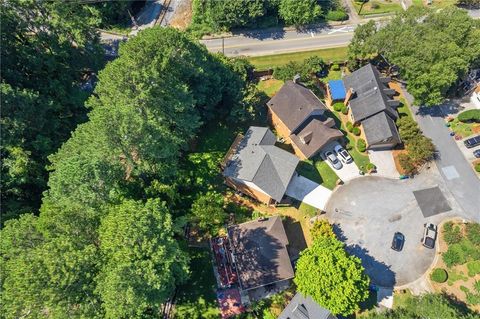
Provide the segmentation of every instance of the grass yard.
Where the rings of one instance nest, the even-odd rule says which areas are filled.
[[[322,160],[313,162],[311,159],[306,161],[301,161],[297,168],[297,172],[301,175],[327,188],[332,190],[335,188],[337,180],[339,179],[335,172],[330,168],[326,162]]]
[[[304,60],[309,57],[313,56],[317,56],[321,57],[324,61],[341,62],[347,60],[347,47],[340,47],[334,48],[324,49],[309,51],[289,53],[273,55],[254,57],[249,57],[247,58],[252,64],[256,69],[263,70],[274,67],[279,66],[285,65],[291,61],[295,61],[299,62]]]
[[[378,14],[393,13],[398,12],[403,10],[399,2],[397,1],[393,2],[389,2],[382,0],[374,0],[367,2],[362,6],[362,2],[358,2],[354,0],[351,0],[356,10],[359,15],[369,15]]]
[[[408,299],[409,299],[413,296],[410,290],[404,290],[400,291],[395,291],[394,294],[393,308],[395,309],[400,308],[405,308],[408,301]]]
[[[465,123],[458,120],[458,118],[455,118],[455,119],[449,122],[450,128],[455,134],[460,136],[463,138],[465,138],[475,133],[475,131],[480,130],[475,128],[477,127],[480,128],[480,124],[476,123]]]
[[[268,97],[273,97],[276,93],[281,88],[284,83],[283,81],[275,79],[271,78],[273,79],[263,80],[265,81],[260,81],[257,85],[258,90],[265,93]]]
[[[215,290],[216,286],[216,281],[213,272],[211,256],[210,251],[205,248],[189,248],[188,251],[191,259],[190,264],[191,273],[188,282],[178,288],[175,308],[181,315],[177,316],[183,318],[192,317],[193,313],[207,314],[206,313],[219,315],[219,311],[217,307]]]

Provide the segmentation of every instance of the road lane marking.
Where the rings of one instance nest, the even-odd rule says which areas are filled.
[[[442,167],[442,170],[446,178],[449,180],[455,179],[460,177],[455,167],[453,165],[451,166]]]

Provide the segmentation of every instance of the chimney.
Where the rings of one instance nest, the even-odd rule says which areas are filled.
[[[301,142],[305,144],[309,144],[312,138],[313,134],[313,132],[311,131],[309,131],[305,133],[300,136],[300,138]]]
[[[351,99],[355,93],[355,91],[351,88],[347,91],[346,96],[344,102],[345,107]]]
[[[300,79],[301,78],[299,74],[296,74],[293,78],[293,82],[297,84],[299,83]]]

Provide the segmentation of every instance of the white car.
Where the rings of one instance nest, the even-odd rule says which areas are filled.
[[[334,168],[338,170],[342,168],[343,166],[341,162],[338,159],[333,152],[329,151],[328,151],[324,153],[325,158],[331,163]]]
[[[435,247],[435,242],[437,235],[437,226],[431,223],[427,223],[429,224],[424,224],[424,234],[422,240],[422,245],[426,247],[432,249]]]
[[[353,160],[349,153],[340,145],[339,144],[334,147],[334,150],[338,157],[343,163],[347,164],[352,162]]]

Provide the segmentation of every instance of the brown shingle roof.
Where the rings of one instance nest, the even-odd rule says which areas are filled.
[[[291,132],[297,128],[313,111],[324,111],[328,109],[326,107],[312,91],[303,86],[292,81],[286,81],[282,87],[273,98],[268,101],[267,104],[270,108],[290,130]]]
[[[292,141],[301,151],[307,158],[314,156],[319,151],[330,142],[337,139],[344,138],[342,132],[334,128],[331,128],[324,124],[320,119],[314,118],[300,131],[296,134],[289,135]]]

